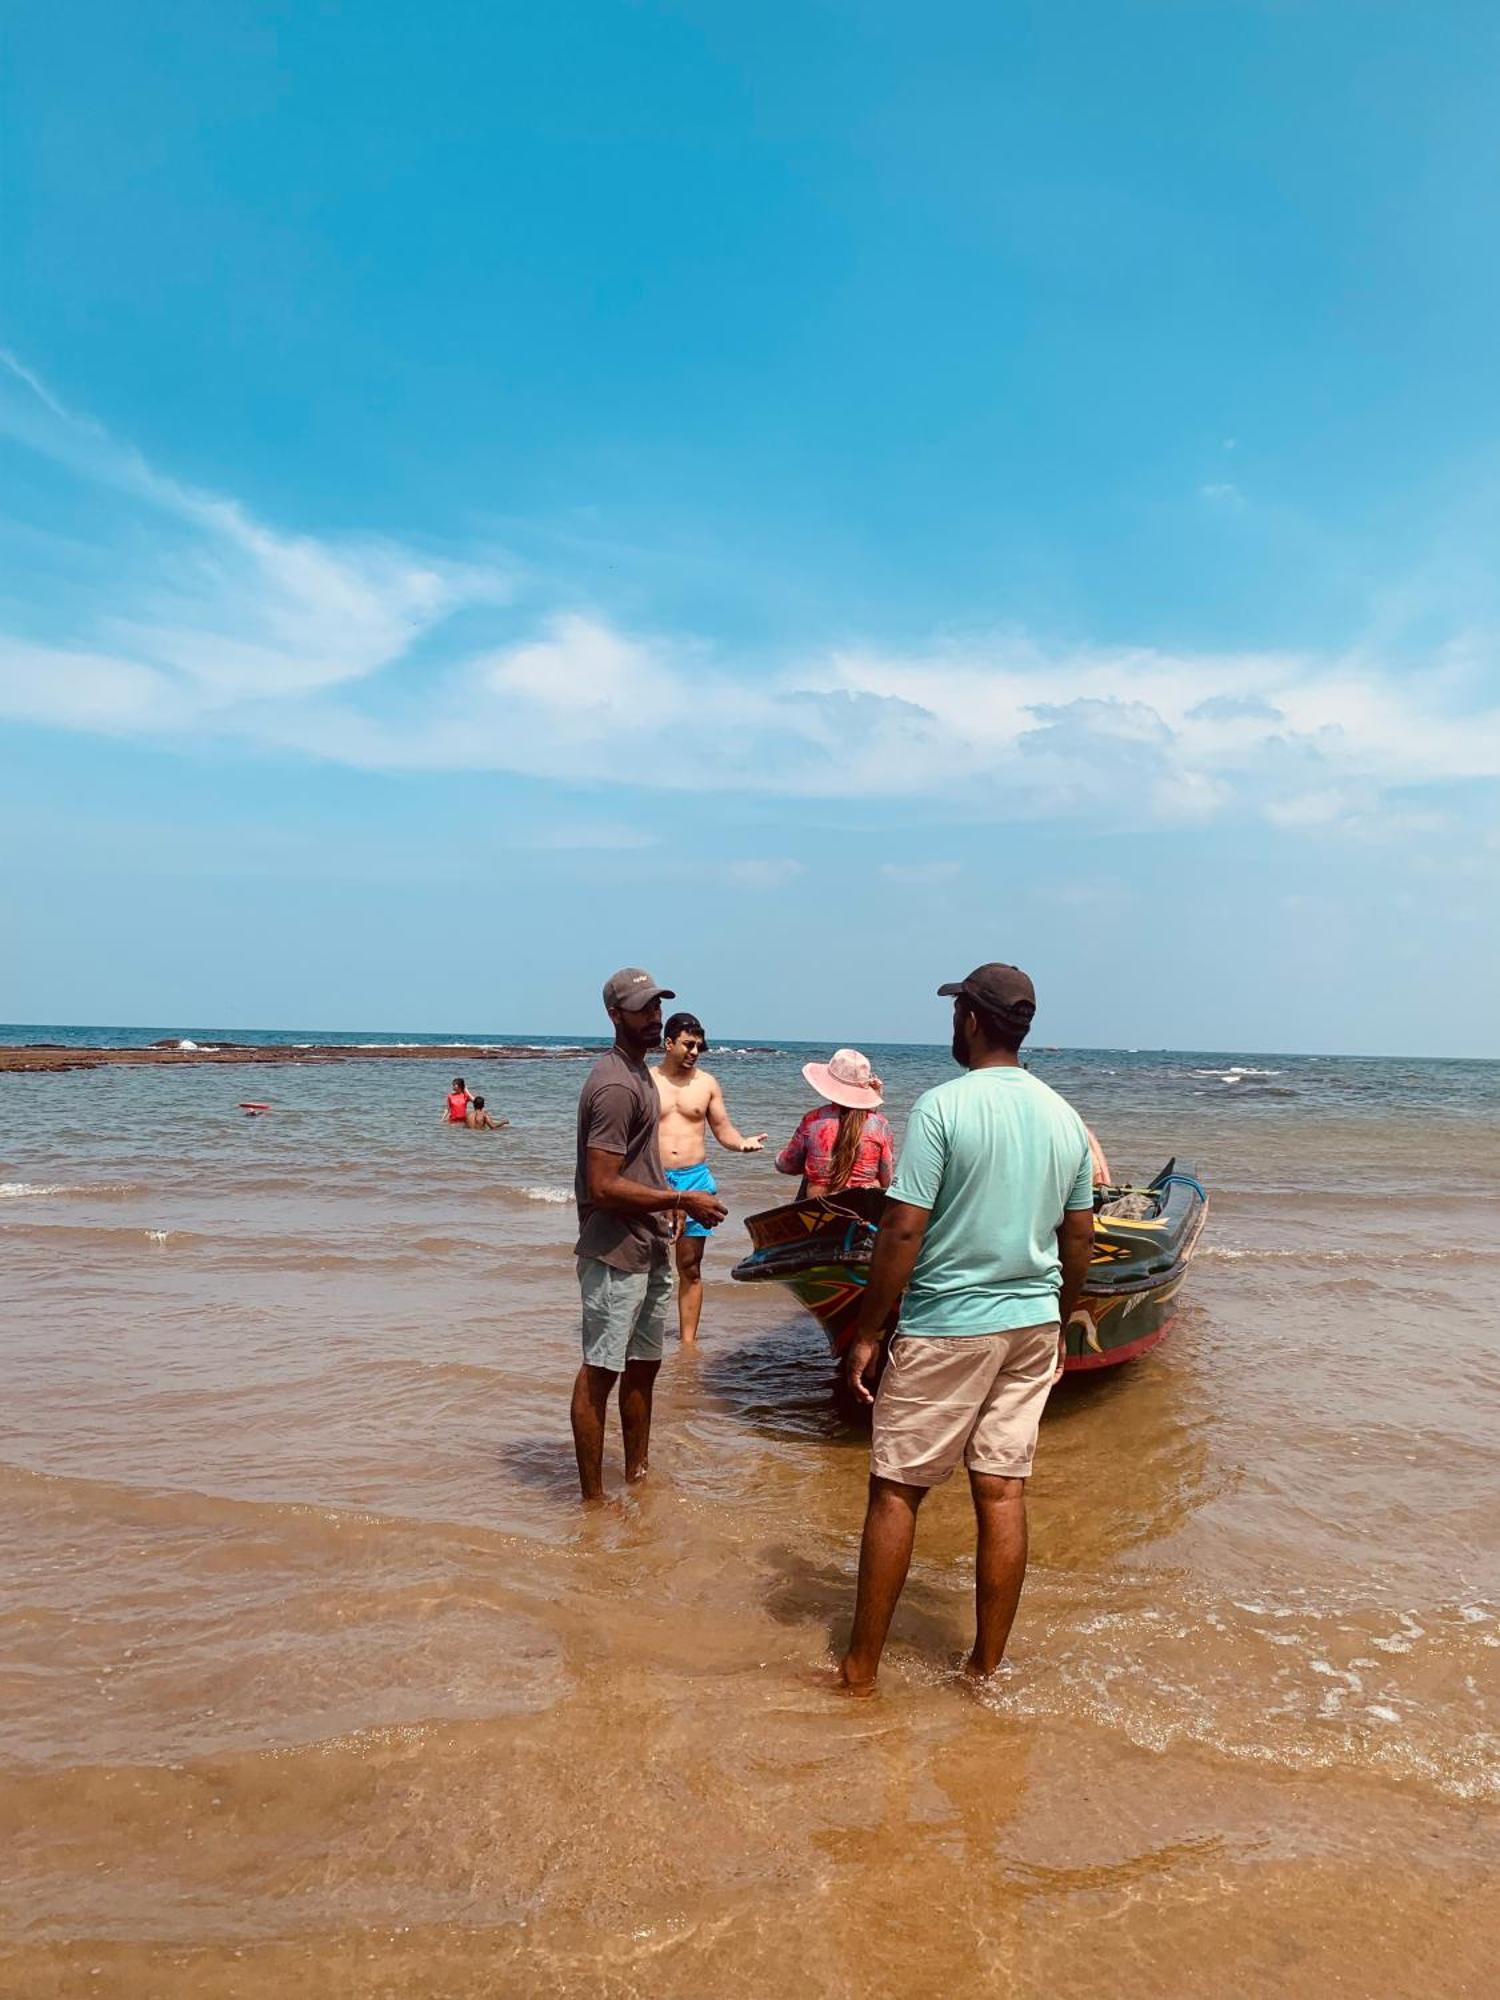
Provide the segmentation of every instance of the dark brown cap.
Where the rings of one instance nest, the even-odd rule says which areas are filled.
[[[634,1013],[642,1010],[655,1000],[676,998],[676,993],[656,982],[648,972],[636,967],[628,967],[615,972],[603,985],[603,1000],[606,1010]]]
[[[978,967],[960,982],[942,985],[938,990],[940,996],[964,998],[1010,1025],[1029,1026],[1036,1012],[1036,1000],[1034,986],[1029,976],[1013,965],[993,962]]]

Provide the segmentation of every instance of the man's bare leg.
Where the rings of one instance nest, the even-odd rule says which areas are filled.
[[[703,1299],[702,1263],[706,1239],[701,1237],[694,1238],[682,1233],[675,1240],[675,1254],[678,1279],[678,1293],[680,1338],[684,1344],[694,1343],[697,1338]]]
[[[625,1456],[625,1475],[628,1482],[639,1481],[647,1472],[654,1383],[661,1366],[659,1361],[627,1360],[619,1397]]]
[[[993,1674],[1003,1656],[1019,1602],[1027,1564],[1027,1523],[1024,1479],[999,1477],[971,1471],[970,1481],[978,1528],[976,1564],[976,1639],[964,1671],[977,1679]]]
[[[840,1665],[840,1678],[851,1692],[865,1694],[873,1691],[891,1620],[906,1579],[913,1547],[917,1512],[928,1488],[901,1484],[872,1475],[869,1486],[869,1499],[862,1537],[854,1622],[849,1647]]]
[[[580,1368],[573,1388],[570,1413],[582,1498],[588,1504],[604,1498],[602,1472],[606,1417],[611,1392],[618,1377],[615,1372],[585,1363]]]

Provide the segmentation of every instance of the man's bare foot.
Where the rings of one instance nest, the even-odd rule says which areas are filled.
[[[972,1653],[955,1663],[962,1676],[977,1685],[988,1685],[1006,1670],[1007,1662],[1003,1657],[991,1666],[983,1666]]]
[[[851,1672],[849,1659],[845,1657],[839,1664],[836,1675],[836,1691],[861,1699],[873,1697],[877,1689],[876,1676],[862,1678]]]

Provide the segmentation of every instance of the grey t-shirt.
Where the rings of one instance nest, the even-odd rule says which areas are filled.
[[[575,1254],[596,1259],[623,1272],[642,1272],[665,1253],[668,1237],[666,1213],[627,1213],[595,1206],[587,1196],[587,1152],[590,1147],[623,1156],[621,1176],[648,1188],[669,1191],[660,1163],[657,1139],[659,1097],[649,1070],[615,1046],[595,1063],[585,1081],[578,1108],[575,1190],[580,1225]]]

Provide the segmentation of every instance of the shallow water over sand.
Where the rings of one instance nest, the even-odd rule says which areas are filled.
[[[1210,1180],[1215,1208],[1177,1326],[1155,1355],[1053,1399],[1032,1488],[1033,1564],[1007,1674],[977,1700],[950,1673],[968,1634],[971,1525],[958,1487],[929,1502],[879,1701],[843,1703],[815,1682],[850,1610],[866,1451],[832,1416],[821,1336],[785,1299],[729,1283],[744,1214],[788,1191],[760,1160],[721,1160],[733,1218],[711,1250],[702,1352],[670,1351],[658,1394],[651,1483],[609,1516],[582,1518],[574,1502],[565,1399],[577,1357],[567,1184],[577,1062],[497,1070],[490,1100],[514,1125],[493,1139],[437,1125],[445,1075],[419,1063],[276,1073],[269,1117],[243,1119],[233,1072],[152,1070],[0,1079],[0,1259],[8,1390],[0,1449],[1,1992],[206,1995],[903,1993],[1380,1995],[1490,1993],[1500,1929],[1500,1503],[1500,1368],[1490,1287],[1500,1270],[1500,1073],[1488,1066],[1037,1054],[1036,1065],[1096,1123],[1117,1167],[1147,1174],[1179,1151]],[[785,1133],[805,1104],[797,1053],[716,1059],[740,1124]],[[895,1120],[948,1063],[932,1050],[882,1053]]]

